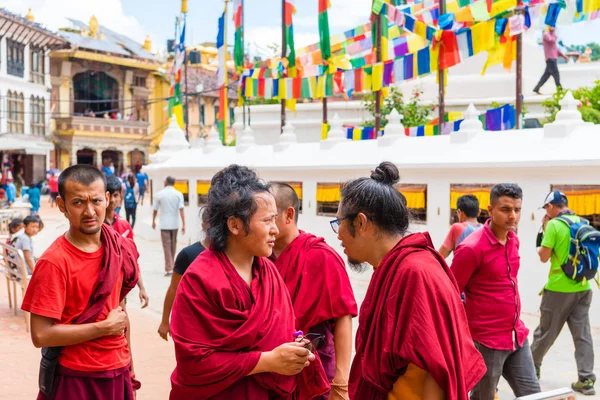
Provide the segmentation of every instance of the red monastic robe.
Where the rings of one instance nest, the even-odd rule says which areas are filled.
[[[332,326],[335,319],[348,315],[354,317],[359,313],[348,274],[343,261],[336,251],[326,244],[324,239],[305,232],[300,231],[300,235],[289,244],[275,261],[275,265],[278,269],[286,285],[291,297],[296,319],[296,328],[305,332],[315,332],[324,334],[325,340],[318,352],[330,382],[335,374],[335,351]]]
[[[297,376],[285,376],[273,373],[264,373],[246,376],[256,367],[261,353],[293,340],[294,326],[294,316],[291,302],[282,280],[272,263],[265,258],[256,257],[253,269],[253,279],[250,286],[242,279],[224,253],[205,250],[189,267],[179,286],[172,313],[171,331],[175,346],[177,365],[171,377],[172,388],[170,396],[171,400],[236,399],[289,399],[309,399],[328,390],[329,386],[318,358]]]
[[[413,364],[431,375],[446,394],[448,400],[467,400],[469,392],[485,373],[486,369],[483,359],[474,346],[456,282],[444,260],[435,250],[428,233],[417,233],[405,237],[386,255],[374,273],[360,311],[359,324],[356,340],[356,352],[350,375],[350,398],[354,400],[385,400],[397,379],[406,372],[407,364]]]

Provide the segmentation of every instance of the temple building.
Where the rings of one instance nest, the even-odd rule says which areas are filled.
[[[23,185],[27,186],[45,179],[46,170],[53,168],[52,157],[54,146],[50,139],[50,80],[49,55],[51,50],[66,46],[66,41],[48,30],[36,22],[31,10],[25,17],[14,14],[4,9],[0,9],[0,185],[7,179],[13,179],[18,187]]]
[[[77,163],[113,167],[116,174],[125,173],[147,163],[149,151],[156,149],[154,144],[168,126],[168,109],[169,83],[161,68],[161,64],[151,51],[152,45],[148,37],[143,44],[101,26],[93,16],[87,25],[79,21],[71,20],[73,27],[60,29],[58,35],[68,42],[68,47],[51,53],[50,64],[52,87],[52,109],[55,126],[54,134],[58,167],[62,169]]]

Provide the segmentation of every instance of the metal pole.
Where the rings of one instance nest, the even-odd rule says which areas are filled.
[[[186,136],[186,140],[189,140],[189,121],[188,92],[188,88],[187,59],[187,49],[184,48],[184,85],[185,89],[184,90],[184,94],[183,98],[185,99],[185,122]]]
[[[442,57],[443,47],[442,43],[440,43],[438,63],[438,72],[439,92],[438,97],[439,101],[438,112],[439,110],[438,119],[438,131],[441,136],[443,129],[443,125],[445,121],[445,76],[444,71],[441,67],[442,63]],[[441,15],[445,14],[445,0],[440,0],[439,5],[439,14]]]
[[[282,0],[282,58],[286,57],[286,48],[287,46],[286,37],[285,12],[286,8],[286,0]],[[285,103],[286,103],[285,99],[281,99],[281,133],[283,133],[283,128],[286,124],[285,111]]]
[[[516,36],[516,100],[516,106],[515,104],[516,112],[516,129],[521,129],[522,100],[522,33]]]
[[[375,135],[379,135],[379,133],[381,126],[381,89],[375,93]],[[381,45],[382,27],[381,25],[382,21],[381,14],[378,14],[376,20],[376,63],[381,62]]]
[[[241,1],[242,17],[242,39],[241,37],[242,45],[242,51],[244,55],[245,56],[245,17],[244,4],[244,0]],[[246,100],[243,96],[242,100],[243,102],[243,127],[245,130],[246,126]],[[238,83],[238,86],[242,85],[241,84],[241,79]],[[242,59],[244,60],[245,57]]]

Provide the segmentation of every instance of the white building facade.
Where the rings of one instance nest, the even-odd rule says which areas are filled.
[[[67,42],[33,21],[33,16],[21,17],[0,8],[0,152],[3,176],[12,175],[17,183],[27,185],[44,179],[46,170],[51,167],[50,162],[54,146],[50,140],[50,102],[51,90],[49,54],[51,49],[63,46]]]

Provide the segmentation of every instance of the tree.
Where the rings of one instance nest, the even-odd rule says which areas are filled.
[[[402,123],[405,127],[411,127],[424,125],[430,122],[431,113],[435,110],[436,105],[426,105],[422,104],[422,91],[417,89],[413,92],[412,96],[408,102],[404,102],[404,97],[401,91],[397,88],[391,86],[389,96],[385,98],[381,108],[381,126],[385,127],[388,122],[386,116],[390,114],[394,108],[403,116]],[[373,117],[363,123],[363,126],[370,127],[375,127],[375,99],[376,97],[374,93],[369,93],[364,96],[363,101],[365,107]]]

